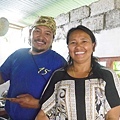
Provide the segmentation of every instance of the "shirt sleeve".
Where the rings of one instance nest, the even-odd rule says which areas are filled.
[[[10,55],[1,66],[0,69],[0,71],[2,75],[3,80],[5,81],[10,80],[11,69],[12,61],[12,56],[14,55]]]

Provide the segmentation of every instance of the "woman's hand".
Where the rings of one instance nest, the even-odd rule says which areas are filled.
[[[113,108],[109,111],[108,112],[106,116],[106,119],[104,120],[120,120],[120,106],[118,106]]]
[[[49,120],[49,119],[46,115],[43,110],[40,110],[38,114],[35,119],[36,120]]]

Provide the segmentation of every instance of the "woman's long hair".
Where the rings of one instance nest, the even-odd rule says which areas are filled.
[[[77,30],[81,30],[88,34],[90,37],[92,41],[93,44],[94,42],[96,46],[96,39],[94,35],[91,30],[86,27],[82,25],[80,25],[74,28],[72,28],[68,31],[67,36],[67,42],[66,40],[68,46],[69,41],[69,37],[71,34],[72,33]],[[97,58],[93,56],[93,52],[91,55],[91,66],[93,66],[95,65],[93,64],[97,62]],[[68,59],[68,66],[74,63],[73,62],[73,61],[70,55],[69,55],[67,59]],[[93,49],[94,52],[95,48],[95,46]]]

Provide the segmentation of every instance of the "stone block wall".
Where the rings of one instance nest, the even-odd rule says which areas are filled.
[[[55,41],[59,40],[63,40],[67,38],[66,37],[67,32],[69,29],[78,25],[83,25],[89,28],[95,33],[97,32],[97,33],[103,30],[112,29],[118,27],[120,27],[120,0],[100,0],[93,3],[88,6],[83,6],[79,8],[72,10],[65,14],[61,14],[55,18],[57,25],[57,30],[56,34]]]

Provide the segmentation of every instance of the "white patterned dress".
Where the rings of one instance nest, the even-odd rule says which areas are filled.
[[[81,79],[70,77],[64,69],[59,70],[54,73],[45,91],[41,100],[41,103],[43,103],[42,108],[47,115],[49,116],[50,120],[105,120],[105,114],[112,108],[120,105],[120,81],[117,76],[113,71],[103,67],[99,70],[101,71],[98,70],[99,74],[93,74],[88,77],[84,78],[79,78]]]

